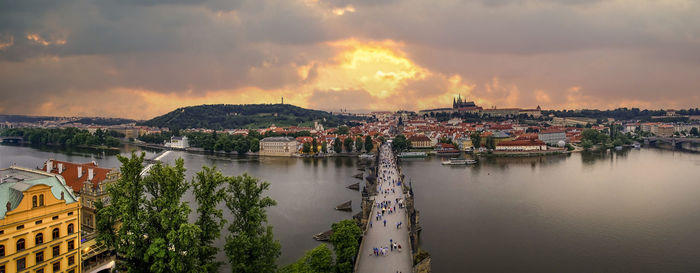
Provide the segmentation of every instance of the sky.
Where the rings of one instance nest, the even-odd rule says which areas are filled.
[[[451,106],[452,98],[459,95],[483,107],[565,109],[633,107],[655,109],[696,108],[700,103],[700,0],[360,0],[352,1],[330,0],[12,0],[0,2],[0,113],[63,116],[94,116],[148,119],[187,105],[273,103],[283,102],[307,108],[335,111],[416,110]]]

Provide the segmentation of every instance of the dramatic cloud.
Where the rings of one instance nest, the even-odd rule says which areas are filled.
[[[48,1],[26,0],[0,3],[0,113],[19,114],[115,116],[147,119],[182,106],[206,103],[274,103],[284,97],[286,102],[305,107],[336,111],[343,109],[360,111],[405,109],[412,110],[449,106],[453,97],[460,94],[485,107],[602,108],[629,107],[672,108],[696,107],[700,102],[700,2],[689,0],[590,0],[451,0],[433,1],[411,0],[244,0],[240,1],[206,0],[91,1],[85,0]]]

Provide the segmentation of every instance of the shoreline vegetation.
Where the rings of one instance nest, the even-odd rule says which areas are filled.
[[[87,130],[71,127],[67,128],[53,128],[49,129],[41,128],[9,128],[0,130],[0,136],[11,137],[21,137],[24,144],[29,144],[33,146],[65,147],[69,148],[83,148],[105,150],[118,150],[122,143],[119,139],[125,136],[118,132],[111,130],[96,130],[95,133],[91,133]]]

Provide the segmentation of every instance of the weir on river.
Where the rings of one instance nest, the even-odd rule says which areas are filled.
[[[363,204],[370,204],[372,208],[366,220],[365,231],[356,262],[356,272],[402,272],[407,273],[413,271],[412,252],[410,233],[409,215],[407,207],[401,208],[396,200],[402,200],[401,204],[406,204],[402,178],[396,164],[396,160],[392,153],[390,145],[382,145],[380,148],[377,173],[376,195],[368,197],[370,201]],[[376,205],[385,201],[391,201],[390,206],[392,210],[396,207],[396,211],[390,214],[387,207],[382,217],[382,208]],[[374,248],[386,248],[386,254],[375,255]],[[393,241],[402,246],[400,250],[390,248]],[[401,222],[401,227],[396,226]]]

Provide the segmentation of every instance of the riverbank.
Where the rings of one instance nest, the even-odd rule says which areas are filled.
[[[491,153],[477,153],[476,155],[480,157],[534,157],[554,155],[569,154],[574,151],[569,151],[565,150],[557,150],[535,151],[495,151]]]

